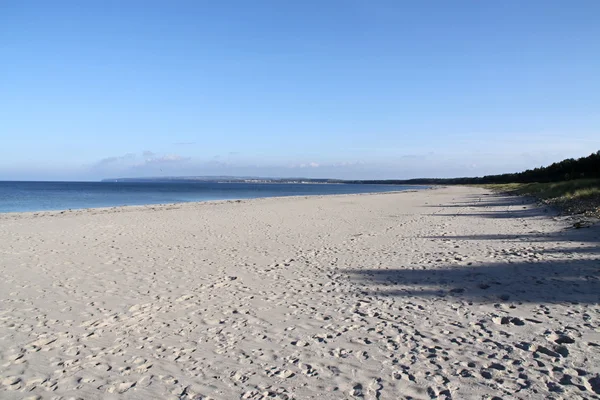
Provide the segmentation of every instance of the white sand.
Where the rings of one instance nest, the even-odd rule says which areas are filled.
[[[379,398],[383,399],[600,398],[600,229],[567,229],[574,221],[554,216],[520,199],[492,195],[481,189],[459,187],[408,193],[272,199],[75,211],[74,212],[0,215],[0,399],[42,398],[231,399],[288,398],[305,399]]]

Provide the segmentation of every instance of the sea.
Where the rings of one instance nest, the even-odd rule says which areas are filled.
[[[382,185],[372,184],[313,184],[291,183],[228,183],[206,182],[21,182],[9,181],[11,182],[0,182],[0,213],[79,209],[122,206],[159,204],[223,200],[245,199],[292,196],[331,195],[389,192],[421,189],[425,186]]]

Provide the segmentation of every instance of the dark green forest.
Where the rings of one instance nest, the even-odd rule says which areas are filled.
[[[564,181],[579,179],[600,178],[600,150],[586,157],[582,157],[578,159],[566,159],[562,161],[554,163],[548,166],[532,169],[517,173],[509,173],[498,175],[491,175],[480,177],[466,177],[445,179],[433,178],[423,178],[404,180],[367,180],[345,181],[345,183],[395,184],[483,184],[518,183],[544,183]]]

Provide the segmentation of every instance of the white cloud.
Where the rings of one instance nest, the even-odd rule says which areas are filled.
[[[310,162],[306,163],[303,163],[290,165],[289,168],[318,168],[322,165],[321,164],[314,162]]]
[[[135,159],[135,154],[131,153],[127,153],[127,154],[120,156],[116,156],[104,158],[98,161],[98,162],[94,165],[99,167],[106,166],[121,164],[125,164]]]
[[[525,148],[510,154],[492,148],[470,153],[463,151],[430,151],[416,152],[411,150],[399,151],[374,160],[369,154],[357,154],[355,159],[352,155],[346,159],[297,159],[289,163],[285,161],[270,162],[254,158],[221,156],[217,157],[208,156],[204,159],[191,158],[177,153],[158,153],[146,151],[135,154],[130,153],[119,156],[107,157],[77,172],[81,176],[99,178],[124,177],[225,175],[246,176],[327,178],[356,179],[403,179],[425,177],[441,177],[478,176],[521,171],[526,169],[550,164],[568,157],[586,156],[592,151],[582,151],[578,153],[545,151],[533,152]]]
[[[134,173],[146,172],[161,171],[163,166],[178,166],[187,162],[192,159],[176,154],[167,154],[161,155],[147,150],[138,155],[132,153],[128,153],[124,155],[108,157],[100,160],[88,168],[96,174],[108,174],[121,173],[125,174],[136,171]]]
[[[293,164],[288,167],[293,169],[296,168],[322,168],[320,169],[329,168],[338,168],[351,167],[363,165],[366,163],[363,161],[347,161],[328,163],[320,163],[312,161],[314,162],[309,162],[297,164]]]
[[[150,157],[145,160],[144,164],[153,164],[172,163],[189,161],[190,159],[189,157],[185,157],[175,154],[166,154],[168,155],[158,156],[154,155]]]

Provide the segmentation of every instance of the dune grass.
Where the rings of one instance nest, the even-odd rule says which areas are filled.
[[[546,183],[523,183],[493,184],[479,185],[498,192],[504,192],[519,195],[532,196],[543,201],[545,203],[556,206],[568,214],[583,214],[600,217],[600,179],[582,179],[576,180]]]

